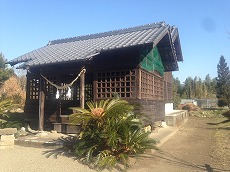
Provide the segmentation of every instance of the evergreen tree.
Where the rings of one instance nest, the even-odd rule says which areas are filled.
[[[177,78],[173,78],[173,103],[174,109],[177,109],[179,104],[180,104],[181,100],[180,92],[181,88],[180,80]]]
[[[218,101],[218,105],[221,107],[226,106],[226,105],[230,107],[230,75],[229,68],[226,61],[225,60],[224,56],[221,56],[219,62],[217,66],[217,75],[218,73],[217,80],[217,85],[216,90]]]
[[[197,78],[199,78],[197,83],[197,87],[196,91],[197,91],[196,95],[198,95],[195,97],[200,99],[205,97],[205,96],[203,88],[203,82],[201,78],[199,77]]]
[[[206,98],[204,99],[208,98],[208,88],[205,83],[206,82],[202,82],[202,95],[203,97],[201,98]]]
[[[198,76],[194,77],[194,79],[191,77],[187,77],[184,83],[185,84],[177,84],[174,86],[177,86],[177,92],[179,95],[181,99],[191,99],[195,98],[200,99],[216,99],[216,78],[212,79],[211,78],[208,73],[208,75],[206,75],[205,80],[203,80],[199,77]],[[173,80],[176,83],[180,83],[179,79],[177,78]]]
[[[213,78],[211,81],[211,85],[210,92],[211,94],[210,95],[211,97],[209,98],[216,98],[216,88],[217,82],[217,78]]]
[[[193,85],[194,85],[192,89],[193,89],[194,94],[194,98],[199,98],[199,99],[203,97],[204,96],[202,88],[202,84],[203,82],[200,77],[198,77],[196,76],[193,81]]]
[[[194,98],[194,82],[192,78],[193,77],[190,77],[186,78],[186,79],[184,83],[184,92],[186,96],[187,100],[188,99]]]
[[[0,55],[0,88],[4,82],[11,76],[15,73],[14,72],[12,69],[8,69],[5,63],[6,63],[6,59],[5,59],[3,54],[1,52]]]
[[[205,79],[204,83],[205,81],[205,85],[206,85],[208,90],[210,90],[211,86],[211,78],[209,74],[207,75],[206,75]]]
[[[211,92],[210,94],[211,88],[211,83],[212,81],[210,75],[208,75],[210,74],[206,75],[204,82],[204,92],[205,90],[204,94],[205,98],[210,98],[211,96],[210,97]]]

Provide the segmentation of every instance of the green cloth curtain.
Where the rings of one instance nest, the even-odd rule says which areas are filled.
[[[147,46],[149,47],[145,47],[141,48],[140,55],[140,64],[141,68],[142,68],[150,72],[155,71],[159,72],[163,77],[164,73],[164,67],[158,50],[156,46],[152,48],[151,46]]]

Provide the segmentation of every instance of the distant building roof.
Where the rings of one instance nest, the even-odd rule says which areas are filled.
[[[25,68],[25,66],[35,66],[47,64],[52,64],[66,62],[70,62],[90,58],[105,51],[135,46],[151,43],[157,45],[164,36],[168,34],[173,46],[173,53],[174,59],[176,56],[176,61],[182,61],[183,59],[180,46],[178,30],[176,27],[172,27],[162,22],[134,27],[112,31],[88,35],[69,38],[55,40],[51,41],[45,46],[25,54],[8,62],[9,64],[13,65],[24,62],[21,68]]]

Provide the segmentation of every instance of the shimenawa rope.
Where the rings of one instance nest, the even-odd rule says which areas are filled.
[[[65,89],[73,85],[76,80],[84,73],[87,71],[85,70],[87,69],[83,68],[74,80],[68,84],[66,84],[62,86],[57,85],[52,82],[45,77],[44,75],[40,74],[42,77],[43,78],[50,84],[56,88],[58,89],[56,90],[60,90]]]

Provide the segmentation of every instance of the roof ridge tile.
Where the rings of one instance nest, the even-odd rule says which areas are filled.
[[[66,38],[54,40],[49,41],[47,45],[50,45],[59,44],[72,42],[84,40],[93,39],[109,36],[115,35],[128,33],[131,32],[135,32],[137,31],[150,29],[158,27],[163,27],[170,26],[164,22],[156,22],[158,23],[153,23],[132,27],[120,29],[104,32],[97,33],[85,35],[73,37]]]

